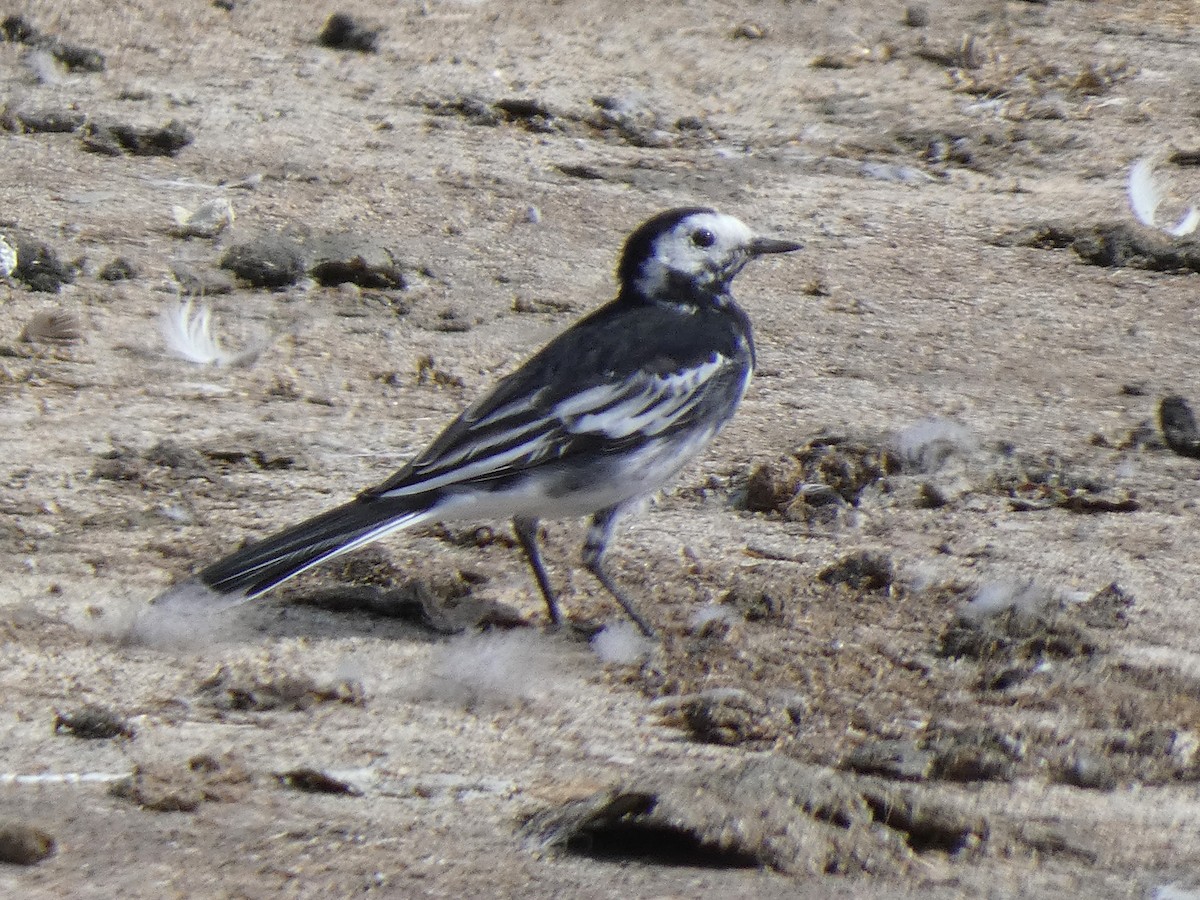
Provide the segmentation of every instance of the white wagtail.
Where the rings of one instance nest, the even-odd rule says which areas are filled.
[[[232,553],[161,595],[154,603],[206,606],[251,599],[321,562],[363,546],[391,532],[431,521],[510,517],[555,624],[561,622],[557,599],[540,556],[537,541],[539,519],[592,515],[582,557],[585,565],[647,636],[654,632],[606,571],[604,553],[618,518],[673,478],[731,418],[750,381],[755,359],[750,321],[731,295],[731,280],[754,256],[798,250],[801,243],[757,236],[738,219],[704,208],[681,208],[661,213],[641,225],[626,241],[617,271],[619,296],[569,328],[459,416],[424,452],[388,479],[345,504]]]

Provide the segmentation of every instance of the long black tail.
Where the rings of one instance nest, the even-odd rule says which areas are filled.
[[[427,507],[415,508],[412,498],[360,498],[272,535],[227,556],[201,570],[194,578],[175,586],[156,599],[156,603],[200,600],[234,602],[250,599],[326,560],[364,545],[392,531],[414,525],[430,516]]]

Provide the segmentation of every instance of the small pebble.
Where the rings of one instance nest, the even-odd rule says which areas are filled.
[[[746,22],[738,25],[733,32],[733,37],[742,39],[753,40],[761,40],[766,38],[768,34],[767,27],[759,23],[751,22]]]
[[[928,26],[930,19],[929,8],[923,4],[918,4],[907,5],[904,15],[903,22],[906,26],[916,28],[922,28]]]
[[[319,43],[329,48],[367,53],[377,52],[380,29],[366,28],[352,16],[345,13],[334,13],[326,22],[318,37]]]
[[[0,862],[19,865],[33,865],[53,855],[56,850],[56,842],[53,836],[40,829],[23,823],[13,822],[0,822]]]

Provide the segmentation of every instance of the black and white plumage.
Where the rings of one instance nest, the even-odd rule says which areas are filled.
[[[538,519],[592,515],[583,562],[646,634],[654,633],[606,571],[602,561],[613,528],[621,514],[668,482],[708,444],[733,414],[748,385],[755,364],[751,324],[730,293],[731,280],[753,256],[799,250],[799,243],[757,236],[739,220],[703,207],[664,211],[640,226],[626,241],[617,272],[619,296],[569,328],[459,416],[424,452],[387,480],[345,504],[232,553],[161,595],[155,603],[201,605],[250,599],[321,562],[363,546],[391,532],[431,521],[510,518],[528,558],[554,623],[561,621],[558,605],[537,547]]]

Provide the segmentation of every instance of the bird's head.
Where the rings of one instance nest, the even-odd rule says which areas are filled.
[[[737,218],[706,208],[680,208],[661,213],[642,224],[626,241],[617,272],[623,298],[642,302],[695,303],[721,296],[728,291],[731,280],[752,257],[765,254],[788,252],[802,248],[801,243],[758,236]]]

